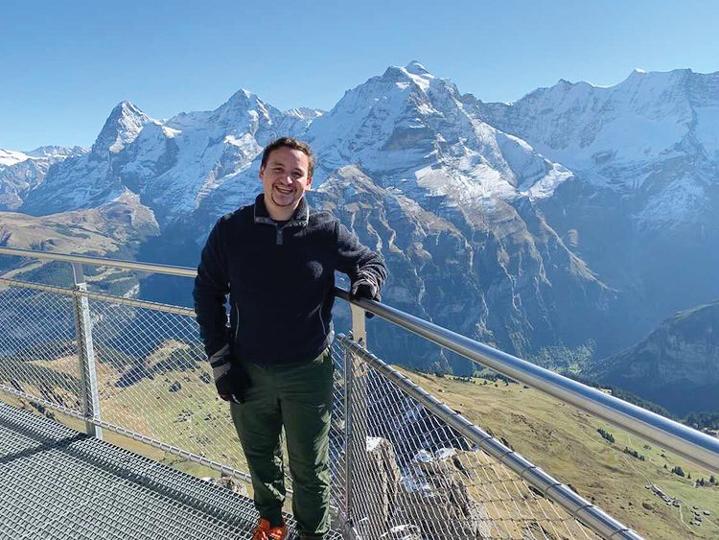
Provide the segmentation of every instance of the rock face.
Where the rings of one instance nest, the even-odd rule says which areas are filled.
[[[114,253],[119,253],[126,257],[148,238],[159,234],[159,226],[151,210],[141,204],[138,196],[126,190],[116,198],[94,208],[70,211],[46,216],[36,217],[10,212],[0,212],[0,245],[20,248],[71,253],[85,253],[100,256],[109,256]]]
[[[453,459],[457,454],[456,449],[441,449],[433,455],[425,451],[419,452],[415,458],[415,474],[405,480],[398,505],[402,514],[419,526],[425,538],[448,539],[453,538],[482,539],[491,537],[489,517],[482,504],[471,495],[468,488],[468,476]]]
[[[360,480],[361,486],[355,486],[357,492],[363,494],[358,501],[360,508],[365,508],[368,513],[367,531],[372,531],[369,536],[374,538],[381,537],[377,533],[387,531],[393,525],[392,521],[395,515],[398,496],[400,485],[401,473],[397,465],[393,446],[388,440],[377,437],[368,437],[366,446],[367,454],[366,468],[367,475]]]
[[[379,186],[356,167],[345,167],[329,177],[312,197],[316,205],[331,211],[351,226],[363,242],[382,252],[391,271],[384,298],[390,304],[466,335],[522,355],[541,345],[558,341],[575,345],[597,335],[597,328],[611,329],[610,308],[615,296],[565,244],[526,199],[513,203],[494,198],[449,206],[447,202],[436,201],[426,207],[395,189]],[[408,335],[399,335],[391,329],[377,328],[380,337],[375,341],[381,353],[402,362],[404,357],[413,357],[413,365],[427,369],[446,369],[448,365],[439,363],[443,357]],[[582,298],[586,309],[580,316],[578,298]],[[453,368],[461,370],[462,362],[454,361]]]
[[[683,416],[690,412],[709,411],[719,409],[719,301],[684,311],[665,321],[645,339],[630,349],[597,362],[592,366],[590,374],[602,382],[622,388],[663,406],[676,415]]]
[[[490,537],[489,517],[480,503],[470,493],[466,482],[468,478],[467,473],[458,468],[456,460],[457,451],[453,449],[444,449],[432,454],[424,450],[416,455],[410,470],[403,476],[397,464],[393,446],[388,440],[378,437],[368,437],[366,461],[363,465],[366,469],[367,476],[362,478],[361,486],[355,486],[360,515],[364,508],[373,510],[359,526],[366,537],[386,539],[451,539],[455,538],[478,539]]]

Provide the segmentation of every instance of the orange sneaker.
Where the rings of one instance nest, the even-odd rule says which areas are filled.
[[[285,523],[279,526],[271,527],[270,521],[264,518],[260,518],[252,534],[252,540],[287,540],[288,529]]]

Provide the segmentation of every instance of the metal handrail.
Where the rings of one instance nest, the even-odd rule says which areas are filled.
[[[446,329],[437,325],[375,301],[350,298],[347,291],[335,287],[335,295],[371,313],[479,364],[559,399],[678,454],[700,466],[714,472],[719,471],[719,440],[706,434],[588,386]],[[81,263],[99,266],[107,266],[188,277],[194,277],[197,271],[191,268],[113,260],[84,256],[59,254],[10,248],[0,248],[0,254]]]
[[[87,264],[93,266],[110,266],[117,268],[185,277],[195,278],[196,274],[196,269],[192,268],[152,263],[145,263],[125,260],[109,259],[84,255],[76,255],[12,248],[0,247],[0,254],[31,258],[83,264]]]
[[[70,289],[56,286],[41,284],[19,280],[8,279],[0,277],[0,286],[17,287],[28,289],[32,289],[68,297],[77,298],[81,297],[118,304],[189,317],[196,318],[196,315],[193,309],[172,305],[117,296],[108,294],[92,292],[85,290]]]

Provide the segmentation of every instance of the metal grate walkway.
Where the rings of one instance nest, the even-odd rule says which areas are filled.
[[[165,539],[198,540],[248,539],[257,515],[250,499],[105,442],[92,438],[47,419],[0,402],[0,539],[17,540],[83,539],[160,540]],[[332,534],[332,539],[341,539],[340,534]]]

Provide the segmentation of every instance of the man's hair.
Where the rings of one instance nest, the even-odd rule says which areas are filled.
[[[291,137],[282,137],[273,141],[264,148],[261,164],[261,168],[265,167],[272,151],[280,148],[285,147],[300,151],[307,155],[308,159],[308,176],[312,178],[315,164],[315,158],[309,145],[304,142]]]

